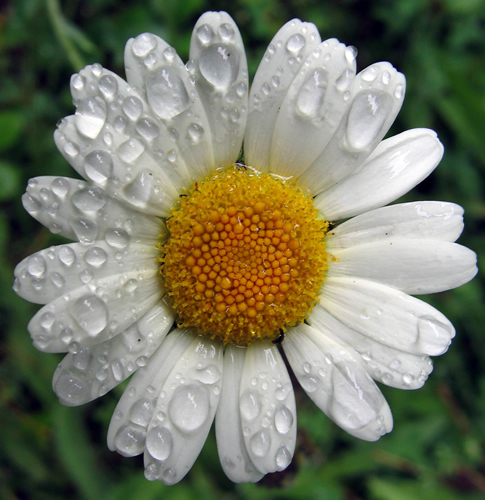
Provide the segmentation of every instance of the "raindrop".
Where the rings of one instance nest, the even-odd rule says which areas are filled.
[[[62,199],[65,197],[69,190],[69,182],[67,179],[61,178],[57,178],[52,181],[51,185],[51,189],[53,193],[57,196]]]
[[[176,52],[174,48],[173,47],[169,47],[165,49],[163,53],[166,60],[170,62],[175,58],[176,54]]]
[[[113,125],[115,130],[120,133],[123,133],[126,127],[127,123],[127,121],[125,117],[123,116],[119,116],[114,120],[114,124]]]
[[[87,295],[76,300],[71,309],[71,313],[73,317],[82,329],[90,336],[96,336],[108,325],[108,310],[106,304],[98,297],[94,295]]]
[[[167,153],[167,157],[170,162],[173,163],[176,161],[177,157],[177,153],[176,151],[172,149]]]
[[[111,75],[105,75],[99,80],[98,85],[99,90],[105,98],[110,99],[114,97],[118,90],[118,83],[115,77]]]
[[[43,208],[41,203],[38,200],[27,193],[23,193],[25,194],[22,197],[22,201],[23,205],[27,212],[31,213],[31,214],[39,211]]]
[[[159,476],[158,469],[156,464],[152,463],[145,468],[145,478],[149,481],[153,481],[157,480]]]
[[[119,249],[123,249],[128,245],[130,237],[128,233],[121,229],[114,229],[107,232],[105,236],[106,241],[111,247]]]
[[[79,153],[79,149],[78,148],[74,143],[70,142],[66,142],[66,143],[64,146],[64,150],[67,155],[71,157],[75,157]]]
[[[140,155],[144,152],[145,147],[141,142],[136,139],[129,139],[120,145],[117,150],[119,156],[123,161],[127,163],[131,163],[138,159]]]
[[[114,377],[117,382],[121,382],[124,378],[124,373],[123,366],[120,361],[120,360],[117,359],[112,361],[111,365],[111,369]]]
[[[132,293],[137,289],[138,285],[138,281],[135,279],[131,279],[127,281],[123,287],[125,291],[129,292],[127,293]]]
[[[112,175],[113,165],[112,158],[108,152],[98,150],[100,151],[94,151],[87,155],[85,159],[84,166],[86,177],[93,182],[101,184],[105,182]]]
[[[160,131],[158,125],[154,121],[147,118],[142,118],[136,122],[136,129],[140,134],[144,138],[150,141],[157,137],[158,137]]]
[[[170,119],[180,114],[190,106],[190,99],[184,84],[181,78],[175,69],[170,67],[159,69],[151,74],[146,80],[147,98],[150,106],[157,116],[163,119]]]
[[[73,354],[72,361],[73,366],[77,369],[82,371],[86,370],[89,364],[91,357],[90,351],[89,348],[86,348],[81,350],[75,354]]]
[[[63,264],[68,267],[69,267],[75,262],[76,258],[75,252],[69,247],[68,246],[64,246],[59,249],[58,253],[58,257],[62,264]]]
[[[390,82],[390,73],[388,71],[384,71],[382,75],[382,82],[385,84],[383,85],[388,85]]]
[[[41,327],[47,330],[51,328],[55,321],[55,317],[53,313],[49,312],[45,312],[40,318],[39,322]]]
[[[57,288],[61,288],[64,286],[65,282],[65,280],[61,274],[56,272],[53,272],[50,276],[51,281]]]
[[[145,34],[141,34],[134,39],[132,46],[132,50],[135,56],[140,57],[140,58],[144,57],[152,50],[156,47],[156,40],[153,35],[148,33],[143,33]]]
[[[84,261],[91,266],[98,268],[106,262],[107,258],[107,254],[104,249],[98,247],[94,247],[88,249],[84,255]]]
[[[132,203],[139,206],[145,206],[150,199],[153,190],[154,178],[152,173],[148,171],[141,171],[133,181],[129,185],[125,187],[124,192],[128,200]]]
[[[362,80],[367,82],[371,82],[375,80],[378,74],[378,69],[374,66],[370,66],[362,72],[361,77]]]
[[[328,72],[322,68],[317,68],[310,73],[301,87],[296,100],[296,107],[300,114],[310,117],[314,117],[322,106],[328,82]]]
[[[298,53],[306,44],[306,40],[305,39],[302,35],[298,34],[293,34],[288,40],[286,44],[286,47],[288,51],[294,54]]]
[[[209,385],[213,384],[219,381],[222,375],[219,369],[215,365],[211,364],[207,366],[197,369],[196,373],[196,377],[200,382],[204,384]]]
[[[393,359],[389,364],[389,368],[390,368],[393,370],[398,370],[401,366],[401,361],[397,359]]]
[[[199,68],[202,75],[209,83],[216,87],[227,88],[235,82],[239,71],[239,54],[236,48],[223,44],[217,44],[204,49],[200,55]]]
[[[351,82],[354,75],[353,71],[349,70],[347,67],[337,79],[335,82],[335,85],[339,91],[345,91],[349,86]]]
[[[106,106],[103,100],[99,98],[89,98],[80,102],[75,113],[75,123],[77,128],[81,134],[89,138],[94,139],[98,136],[106,121]]]
[[[278,450],[278,451],[275,457],[276,467],[277,465],[277,470],[280,471],[284,470],[290,464],[292,456],[290,452],[288,450],[283,444]]]
[[[122,104],[122,108],[124,112],[130,119],[134,121],[138,119],[143,111],[143,105],[140,99],[134,96],[129,96],[124,99]]]
[[[130,421],[134,423],[143,427],[147,427],[151,419],[154,409],[151,401],[147,399],[140,399],[132,405],[130,412]]]
[[[226,23],[222,24],[219,28],[219,32],[222,38],[226,40],[229,40],[233,38],[234,34],[235,33],[233,28],[230,24]]]
[[[394,95],[397,99],[401,99],[403,97],[403,93],[404,89],[402,84],[398,84],[396,87],[394,94]]]
[[[71,84],[73,88],[79,91],[81,91],[84,87],[84,79],[81,75],[77,74],[74,74],[71,79]]]
[[[270,448],[271,444],[271,436],[268,430],[264,429],[264,430],[258,432],[252,436],[249,442],[249,446],[251,451],[255,456],[260,457],[264,457],[268,452]]]
[[[197,430],[206,422],[209,417],[210,402],[207,390],[203,387],[192,384],[177,387],[169,404],[169,416],[174,425],[182,432],[192,432]]]
[[[256,391],[246,390],[240,399],[240,407],[241,415],[244,419],[248,421],[252,421],[258,417],[261,412],[262,406],[259,395]]]
[[[102,71],[102,66],[98,63],[96,63],[91,66],[91,69],[92,73],[95,77],[99,77],[101,75]]]
[[[90,387],[87,382],[64,371],[56,381],[54,389],[58,397],[64,402],[70,405],[77,406],[86,402],[90,399]]]
[[[414,377],[411,374],[407,373],[403,375],[403,381],[405,384],[406,385],[410,385],[414,381]]]
[[[351,148],[357,150],[361,150],[370,146],[377,138],[381,132],[385,121],[392,108],[392,98],[386,94],[372,91],[366,91],[357,95],[353,100],[349,114],[347,126],[347,140]]]
[[[132,427],[124,426],[119,431],[116,437],[115,444],[117,451],[124,456],[136,456],[144,451],[146,434],[145,430]]]
[[[79,242],[83,244],[90,244],[94,242],[97,236],[98,232],[98,227],[95,221],[88,219],[76,219],[72,221],[71,220],[70,224]]]
[[[38,278],[42,276],[46,270],[46,261],[42,256],[38,255],[34,255],[29,257],[27,264],[27,269],[30,275]]]
[[[151,456],[157,460],[166,460],[169,456],[172,450],[173,444],[172,434],[171,434],[170,430],[165,427],[153,427],[148,433],[146,441],[146,447]]]
[[[242,82],[237,86],[236,91],[237,95],[241,98],[242,97],[246,94],[247,90],[247,85],[243,82]]]
[[[190,140],[191,140],[193,144],[197,144],[202,136],[204,132],[204,129],[199,125],[195,123],[193,123],[188,127],[187,136]]]
[[[277,76],[273,76],[271,79],[271,84],[272,82],[273,87],[278,88],[280,84],[280,80]]]
[[[205,44],[209,43],[212,39],[214,35],[214,33],[212,29],[209,25],[205,24],[203,24],[196,31],[198,39],[204,44]]]
[[[266,95],[268,95],[271,91],[271,87],[265,82],[262,86],[262,92]]]
[[[312,376],[308,375],[305,375],[301,377],[300,376],[299,381],[303,388],[307,393],[311,393],[316,391],[319,387],[321,383],[321,381],[319,377]]]
[[[82,211],[87,212],[92,212],[96,211],[100,209],[106,204],[107,198],[106,194],[102,189],[95,187],[89,187],[76,192],[72,197],[72,202],[75,207]]]
[[[352,46],[347,46],[344,53],[345,55],[345,57],[348,63],[352,63],[356,58],[358,54],[358,51],[356,47]]]
[[[277,431],[281,434],[285,434],[291,429],[294,420],[292,412],[284,405],[281,405],[275,412],[274,420]]]

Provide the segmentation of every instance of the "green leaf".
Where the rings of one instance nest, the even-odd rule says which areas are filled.
[[[0,160],[0,177],[1,181],[0,186],[0,201],[9,200],[15,198],[20,189],[20,178],[19,169],[14,166],[14,165]]]
[[[0,112],[0,151],[3,151],[13,145],[18,138],[24,128],[25,122],[24,116],[21,112],[13,110],[8,110],[6,111]]]

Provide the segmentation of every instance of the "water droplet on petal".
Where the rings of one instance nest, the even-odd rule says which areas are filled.
[[[98,232],[98,227],[96,222],[92,220],[88,219],[76,219],[72,221],[71,220],[70,224],[79,242],[83,244],[90,244],[94,242],[97,236]]]
[[[79,152],[79,150],[77,146],[73,143],[68,141],[64,146],[64,151],[68,156],[73,157],[77,156],[77,155]]]
[[[281,405],[275,412],[274,420],[275,422],[275,426],[277,430],[280,434],[286,434],[291,428],[293,424],[294,418],[292,413],[285,405]]]
[[[318,377],[313,376],[309,375],[305,375],[301,377],[300,376],[299,381],[303,388],[307,393],[310,393],[314,392],[318,389],[321,384],[321,379]]]
[[[75,301],[71,308],[71,313],[73,317],[82,329],[90,336],[96,336],[108,325],[108,310],[106,304],[98,297],[94,295],[86,295]]]
[[[144,57],[152,50],[156,47],[156,39],[152,34],[148,33],[144,33],[136,37],[133,42],[132,46],[132,50],[135,56],[140,57],[140,58]]]
[[[378,70],[376,66],[370,66],[362,72],[361,77],[362,80],[367,82],[371,82],[375,80],[378,74]]]
[[[175,69],[171,67],[168,67],[154,71],[147,79],[146,84],[148,103],[157,116],[163,119],[170,119],[180,114],[188,108],[190,104],[190,100],[183,81]]]
[[[124,426],[118,432],[115,442],[115,447],[120,454],[124,456],[135,456],[143,452],[145,445],[146,431],[140,427],[140,429],[132,427]]]
[[[251,421],[257,418],[261,411],[262,407],[259,395],[256,391],[246,390],[240,398],[240,407],[241,415],[246,421]]]
[[[143,427],[147,427],[151,419],[154,409],[153,405],[151,401],[147,399],[140,399],[132,405],[130,412],[130,421],[134,423]]]
[[[27,264],[27,269],[30,275],[37,278],[41,277],[44,273],[46,269],[46,261],[42,256],[38,255],[34,255],[29,257]]]
[[[294,54],[298,53],[306,44],[306,40],[305,39],[302,35],[298,34],[293,34],[288,40],[286,44],[286,47],[288,51]]]
[[[159,475],[158,468],[156,464],[152,463],[145,468],[145,478],[149,481],[154,481],[158,479]]]
[[[39,212],[43,208],[41,203],[38,200],[27,193],[23,193],[25,194],[22,197],[22,203],[26,211],[32,214],[33,213]]]
[[[196,371],[196,378],[202,383],[207,385],[211,385],[219,381],[222,375],[219,369],[214,365],[212,364],[205,367],[199,368]]]
[[[396,87],[394,94],[394,95],[397,99],[401,99],[403,96],[403,91],[404,89],[402,84],[398,84]]]
[[[403,375],[403,381],[405,385],[409,385],[414,381],[414,377],[411,374],[407,373]]]
[[[119,156],[123,161],[127,163],[131,163],[138,159],[140,155],[144,152],[145,148],[141,142],[136,139],[129,139],[123,143],[119,146],[117,151]]]
[[[401,366],[401,361],[397,359],[393,359],[389,364],[389,368],[390,368],[393,370],[398,370]]]
[[[176,161],[177,157],[177,152],[174,150],[170,150],[167,154],[167,159],[172,163],[174,163]]]
[[[69,247],[68,246],[64,246],[59,249],[58,253],[58,257],[62,264],[63,264],[68,267],[69,267],[75,262],[76,258],[75,252]]]
[[[172,435],[169,429],[165,427],[153,427],[148,433],[146,443],[147,450],[154,459],[163,461],[167,459],[172,451],[173,443]]]
[[[160,131],[158,125],[152,120],[148,118],[142,118],[136,122],[136,129],[140,134],[144,138],[149,141],[150,141],[159,136]]]
[[[71,200],[74,206],[80,210],[87,212],[91,212],[96,211],[100,209],[106,204],[107,198],[106,193],[102,189],[95,187],[89,187],[78,191],[73,195]]]
[[[322,106],[328,82],[328,72],[322,68],[317,68],[310,73],[301,87],[296,102],[296,107],[300,114],[310,117],[314,117]]]
[[[187,136],[190,139],[193,144],[197,144],[204,133],[204,129],[199,125],[195,123],[193,123],[188,127]]]
[[[137,177],[129,185],[125,187],[124,192],[128,200],[132,203],[139,206],[146,206],[152,195],[154,182],[154,178],[152,173],[147,171],[143,171],[138,173]]]
[[[335,85],[339,91],[345,91],[349,86],[354,76],[354,72],[349,69],[347,67],[337,79],[335,82]]]
[[[57,272],[53,272],[52,274],[51,272],[50,278],[52,282],[57,288],[61,288],[64,286],[65,282],[65,280],[61,274]]]
[[[60,399],[73,406],[76,406],[84,403],[90,399],[90,385],[85,381],[66,372],[63,372],[56,382],[54,389],[57,395]]]
[[[206,48],[201,52],[199,64],[199,68],[202,75],[209,83],[216,87],[227,88],[235,82],[239,71],[239,54],[236,48],[223,44],[217,44]]]
[[[111,364],[111,368],[113,375],[114,379],[118,382],[120,382],[125,379],[124,375],[124,371],[123,366],[120,361],[120,360],[116,359],[114,360],[113,360]]]
[[[212,26],[206,25],[208,24],[203,24],[196,31],[198,39],[204,44],[205,44],[209,43],[212,39],[214,35],[214,33],[211,27]]]
[[[84,87],[84,79],[81,75],[77,74],[74,74],[71,79],[71,84],[73,88],[79,91],[83,89]]]
[[[277,470],[280,471],[286,469],[291,462],[292,455],[284,445],[282,445],[278,450],[275,459]]]
[[[219,33],[223,39],[229,40],[233,38],[234,34],[235,33],[233,28],[230,24],[226,23],[223,23],[219,28]]]
[[[55,317],[53,313],[49,312],[45,312],[40,318],[39,322],[41,327],[47,330],[51,328],[55,321]]]
[[[84,255],[84,261],[91,266],[98,268],[102,266],[106,262],[107,258],[107,254],[104,249],[98,247],[94,247],[88,249]]]
[[[99,98],[89,98],[80,102],[75,113],[75,123],[77,128],[81,134],[89,138],[94,139],[98,136],[105,123],[107,114],[106,111],[106,106],[103,100]]]
[[[55,178],[51,184],[51,188],[53,193],[60,198],[63,199],[69,191],[69,182],[67,179],[59,178]]]
[[[111,75],[105,75],[100,79],[98,83],[98,87],[100,91],[106,99],[110,99],[114,97],[118,90],[118,83],[115,77]]]
[[[266,429],[258,432],[251,437],[249,442],[249,446],[251,451],[255,456],[260,457],[264,457],[268,452],[270,448],[271,444],[271,436],[270,432]]]
[[[122,108],[124,112],[130,119],[134,121],[138,119],[143,111],[143,105],[140,99],[134,96],[129,96],[124,99],[122,104]]]
[[[364,91],[357,95],[352,102],[347,125],[347,140],[351,148],[358,150],[364,149],[370,146],[380,134],[385,121],[392,108],[392,98],[386,94],[373,91]]]
[[[358,51],[356,47],[352,46],[348,46],[347,48],[346,46],[345,52],[344,52],[346,60],[350,63],[352,63],[356,58],[358,54]]]
[[[86,156],[84,164],[85,173],[87,178],[96,183],[101,184],[105,183],[107,179],[112,175],[113,165],[112,159],[109,153],[105,151],[94,151]]]
[[[201,427],[206,422],[209,417],[210,402],[207,390],[203,387],[192,384],[180,386],[176,389],[170,402],[169,409],[169,415],[174,425],[181,431],[187,433],[195,431]]]
[[[119,249],[123,249],[128,245],[130,238],[129,234],[125,231],[121,229],[114,229],[107,232],[105,236],[106,242],[112,247]]]

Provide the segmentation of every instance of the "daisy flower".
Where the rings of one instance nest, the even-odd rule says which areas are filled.
[[[349,434],[370,442],[392,430],[392,414],[375,381],[404,390],[421,388],[433,368],[429,356],[445,353],[455,332],[452,325],[438,310],[412,296],[448,290],[468,282],[477,273],[475,253],[454,243],[463,230],[462,208],[452,203],[427,201],[388,205],[427,177],[440,161],[444,149],[432,130],[413,129],[382,141],[402,105],[406,79],[387,62],[376,63],[356,75],[355,50],[332,38],[322,42],[315,25],[294,19],[282,27],[268,47],[249,91],[247,63],[239,30],[227,13],[208,12],[199,19],[192,34],[189,60],[185,66],[171,45],[148,32],[128,41],[125,51],[126,81],[95,63],[70,79],[76,114],[63,119],[53,137],[61,153],[85,181],[54,176],[31,179],[22,201],[26,210],[50,230],[76,242],[42,250],[23,260],[16,268],[14,289],[22,298],[44,305],[28,324],[35,347],[46,352],[68,352],[53,376],[53,387],[62,404],[76,406],[100,397],[134,373],[114,413],[108,432],[108,446],[126,457],[144,454],[146,478],[174,485],[183,478],[196,460],[215,418],[218,451],[224,472],[235,482],[256,482],[269,472],[285,470],[294,455],[297,418],[293,388],[282,351],[303,389],[323,412]],[[244,140],[244,159],[239,155]]]

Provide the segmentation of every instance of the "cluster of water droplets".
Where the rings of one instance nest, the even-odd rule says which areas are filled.
[[[174,314],[170,307],[161,302],[153,307],[136,323],[112,339],[89,347],[78,347],[68,354],[58,366],[53,379],[53,388],[62,403],[69,406],[76,406],[85,403],[103,395],[124,380],[138,369],[147,365],[149,358],[160,344],[171,327],[174,319]]]
[[[145,452],[146,477],[150,480],[160,480],[168,484],[178,482],[187,472],[199,453],[208,434],[216,409],[221,389],[222,369],[222,348],[205,337],[198,337],[187,331],[179,331],[171,334],[154,356],[149,366],[139,371],[125,392],[114,414],[109,430],[108,441],[111,448],[126,456],[133,456]]]

